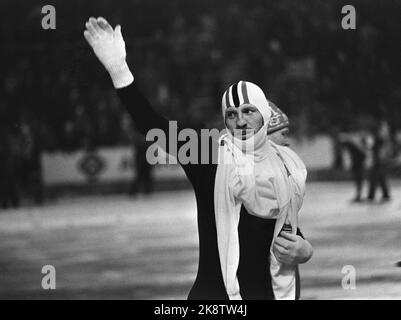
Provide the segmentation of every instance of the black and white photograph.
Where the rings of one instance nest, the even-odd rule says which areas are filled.
[[[401,0],[213,0],[74,0],[68,1],[2,0],[0,10],[0,300],[107,300],[154,301],[148,313],[161,319],[200,317],[205,320],[224,316],[248,318],[252,300],[401,300]],[[195,305],[186,304],[189,299],[198,301]]]

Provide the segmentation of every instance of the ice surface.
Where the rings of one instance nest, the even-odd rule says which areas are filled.
[[[161,192],[133,199],[123,196],[87,196],[57,199],[41,207],[27,207],[16,210],[0,211],[0,298],[81,299],[185,299],[195,278],[198,260],[198,242],[195,198],[192,190]],[[314,257],[306,264],[301,266],[302,299],[401,299],[401,268],[394,266],[401,258],[401,183],[392,181],[393,202],[382,204],[352,204],[348,201],[354,196],[352,183],[313,182],[308,184],[306,197],[300,218],[301,230],[314,247]],[[56,268],[56,290],[42,290],[42,266],[51,264]],[[352,265],[356,272],[356,289],[343,289],[343,266]]]

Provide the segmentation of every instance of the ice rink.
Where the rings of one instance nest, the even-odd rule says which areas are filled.
[[[70,198],[66,197],[51,201],[42,207],[27,207],[16,210],[0,211],[0,298],[45,299],[185,299],[196,275],[198,253],[197,249],[198,241],[194,192],[190,190],[161,192],[135,198],[124,196],[91,196]],[[401,268],[395,265],[401,260],[401,182],[392,181],[392,201],[384,204],[353,204],[349,202],[353,195],[353,185],[347,182],[308,182],[306,196],[300,219],[301,230],[314,247],[314,255],[308,263],[301,266],[302,299],[401,299]],[[56,270],[56,290],[44,290],[41,286],[43,265],[53,265]],[[344,266],[353,266],[356,275],[355,288],[342,285],[348,269]]]

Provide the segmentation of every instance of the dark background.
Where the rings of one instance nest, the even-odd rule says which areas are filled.
[[[347,1],[256,1],[135,0],[118,2],[104,1],[2,1],[0,25],[1,48],[0,117],[2,132],[18,131],[25,123],[29,123],[43,150],[70,150],[127,143],[126,117],[114,92],[109,77],[95,57],[83,36],[85,21],[91,16],[104,16],[112,25],[121,24],[127,47],[128,61],[137,81],[158,109],[168,117],[207,127],[221,127],[220,108],[221,96],[227,86],[240,79],[255,82],[264,89],[268,97],[289,114],[296,137],[348,130],[370,125],[378,119],[387,119],[393,131],[401,126],[401,82],[399,74],[400,66],[401,2],[389,0]],[[341,7],[348,4],[354,5],[357,14],[356,30],[343,30]],[[41,9],[46,3],[56,7],[56,30],[43,30]]]

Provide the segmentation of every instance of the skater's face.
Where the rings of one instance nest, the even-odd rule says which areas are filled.
[[[289,132],[290,134],[289,128],[283,128],[281,129],[268,135],[269,139],[275,143],[282,146],[290,146],[290,137]]]
[[[233,107],[227,108],[225,112],[225,122],[227,127],[231,134],[243,140],[245,140],[251,137],[262,128],[263,124],[263,119],[262,115],[256,107],[250,104],[243,104],[237,108]]]

